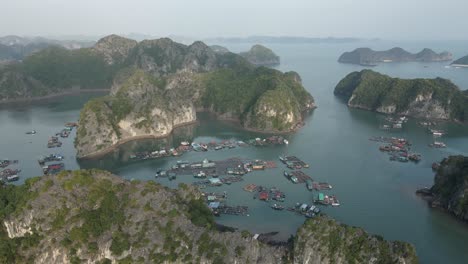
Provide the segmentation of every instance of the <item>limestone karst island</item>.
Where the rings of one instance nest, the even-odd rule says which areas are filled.
[[[4,1],[0,18],[0,205],[0,264],[36,263],[41,264],[353,264],[468,264],[468,36],[459,33],[468,27],[466,0],[425,1],[423,5],[402,0],[306,1],[110,1]]]

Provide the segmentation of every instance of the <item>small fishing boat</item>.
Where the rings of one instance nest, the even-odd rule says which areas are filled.
[[[33,135],[37,133],[37,131],[35,130],[30,130],[32,131],[27,131],[26,134],[31,135]]]
[[[275,203],[276,204],[271,205],[271,208],[275,210],[284,210],[284,206],[280,205],[279,205]]]

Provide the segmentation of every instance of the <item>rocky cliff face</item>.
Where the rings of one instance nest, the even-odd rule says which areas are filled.
[[[280,58],[270,49],[264,46],[258,44],[253,46],[252,47],[249,51],[240,53],[238,54],[245,58],[251,63],[258,66],[272,66],[280,64]]]
[[[188,46],[174,42],[169,39],[146,40],[136,44],[116,36],[112,36],[98,42],[98,49],[110,64],[119,61],[121,68],[114,77],[112,89],[109,96],[91,101],[85,106],[80,115],[80,124],[75,145],[80,158],[107,151],[117,144],[133,139],[145,137],[159,137],[166,136],[177,126],[196,121],[196,110],[210,111],[217,114],[220,118],[239,120],[246,128],[270,132],[287,132],[296,129],[302,122],[302,114],[305,110],[316,108],[312,96],[303,88],[297,73],[285,73],[262,67],[255,67],[240,56],[232,53],[217,53],[202,42],[196,42]]]
[[[75,143],[78,157],[87,156],[97,154],[129,139],[153,137],[154,138],[168,136],[175,127],[196,121],[196,109],[194,103],[198,98],[198,89],[199,85],[191,73],[187,72],[177,74],[163,80],[157,79],[142,70],[131,70],[121,83],[116,81],[111,90],[110,96],[94,100],[85,105],[80,115],[80,122]]]
[[[273,246],[261,243],[246,232],[221,232],[217,230],[211,212],[200,198],[200,192],[182,184],[178,190],[172,190],[153,182],[127,181],[103,171],[82,171],[64,172],[54,176],[47,176],[29,180],[24,186],[9,186],[0,188],[1,201],[4,205],[0,210],[0,244],[2,248],[0,263],[104,263],[110,261],[114,263],[294,263],[367,263],[371,262],[388,263],[417,263],[414,247],[402,242],[387,242],[369,235],[360,229],[345,226],[325,217],[308,220],[298,232],[293,247]]]
[[[117,35],[110,35],[103,38],[98,41],[92,49],[96,52],[104,56],[105,61],[109,64],[116,64],[123,63],[128,56],[131,50],[137,45],[137,41],[121,37]]]
[[[359,108],[378,112],[386,114],[397,114],[429,119],[439,119],[465,121],[468,113],[464,102],[468,102],[466,95],[462,92],[452,83],[448,80],[439,78],[433,79],[420,79],[406,80],[397,78],[393,78],[368,70],[362,70],[364,71],[351,73],[339,82],[335,88],[334,93],[337,96],[345,100],[350,107]]]
[[[460,156],[450,156],[442,161],[436,173],[433,186],[428,190],[421,190],[418,192],[428,198],[430,206],[441,208],[452,214],[461,220],[468,221],[468,157]]]
[[[384,51],[375,51],[369,48],[358,48],[353,51],[344,53],[339,57],[338,61],[342,63],[350,63],[355,64],[366,65],[373,64],[381,62],[406,62],[410,61],[429,62],[448,61],[452,60],[452,54],[448,52],[443,52],[439,54],[430,49],[426,48],[419,52],[420,53],[413,54],[401,48],[397,47]]]

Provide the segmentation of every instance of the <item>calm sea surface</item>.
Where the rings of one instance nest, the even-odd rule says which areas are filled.
[[[359,46],[368,46],[375,49],[387,49],[398,45],[415,53],[426,46],[439,52],[448,49],[456,58],[468,54],[468,43],[459,42],[445,43],[393,43],[380,41],[369,43],[284,45],[272,44],[268,46],[281,56],[282,63],[279,69],[283,71],[295,70],[301,75],[305,87],[315,97],[318,107],[306,120],[306,126],[297,133],[288,137],[290,144],[286,146],[273,146],[262,148],[248,147],[202,153],[187,153],[181,159],[191,161],[199,161],[205,158],[217,160],[233,157],[279,161],[278,156],[283,154],[296,155],[311,165],[304,171],[315,180],[328,182],[334,186],[328,193],[337,195],[341,203],[339,208],[324,208],[324,212],[344,223],[360,227],[391,240],[403,240],[414,244],[422,263],[468,263],[468,225],[460,222],[446,214],[429,208],[425,202],[415,195],[415,190],[433,183],[432,163],[452,154],[468,154],[468,127],[455,124],[440,124],[449,134],[441,139],[448,145],[447,149],[434,149],[427,147],[434,139],[414,120],[410,120],[400,132],[383,131],[378,129],[384,120],[384,116],[369,112],[350,109],[333,95],[333,90],[338,81],[350,72],[364,69],[360,66],[337,63],[337,59],[342,52],[351,50]],[[172,137],[164,140],[147,140],[125,144],[116,151],[99,160],[77,163],[73,143],[74,132],[69,139],[64,139],[62,149],[46,149],[47,138],[60,130],[64,123],[78,120],[80,107],[94,95],[81,95],[25,106],[0,108],[0,158],[19,159],[20,163],[16,167],[22,169],[20,184],[24,179],[42,174],[36,159],[43,154],[58,153],[64,155],[67,169],[89,168],[95,167],[109,170],[127,179],[155,180],[154,175],[157,168],[167,168],[175,164],[178,158],[129,162],[129,156],[137,151],[158,149],[162,146],[178,145],[182,140],[205,142],[229,139],[246,140],[260,135],[246,132],[231,124],[220,122],[205,114],[199,115],[200,124],[179,129]],[[278,162],[278,168],[246,175],[243,182],[206,190],[228,193],[228,205],[249,205],[249,216],[221,216],[218,221],[227,225],[249,230],[253,233],[279,231],[278,239],[284,239],[293,234],[305,219],[287,211],[278,212],[269,208],[267,203],[252,199],[252,195],[242,190],[243,186],[250,183],[279,188],[286,193],[286,207],[299,202],[310,203],[316,193],[308,192],[304,185],[295,185],[287,181],[282,174],[284,167]],[[394,76],[409,78],[438,76],[450,79],[462,89],[468,89],[468,69],[444,68],[448,63],[392,63],[376,66],[374,70]],[[367,139],[373,136],[394,136],[408,138],[413,144],[413,150],[423,154],[423,159],[419,164],[390,162],[388,156],[378,151],[378,144]],[[194,182],[191,176],[180,176],[172,183],[165,179],[156,179],[163,184],[174,187],[181,182]],[[227,46],[233,51],[247,50],[250,45]],[[29,136],[24,133],[32,128],[39,132],[35,135]]]

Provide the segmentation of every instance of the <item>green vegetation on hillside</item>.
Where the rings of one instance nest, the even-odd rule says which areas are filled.
[[[240,67],[233,69],[222,69],[205,75],[203,81],[206,90],[201,102],[204,108],[211,109],[218,113],[231,113],[242,116],[255,104],[262,94],[269,90],[282,89],[287,89],[291,91],[298,103],[302,105],[311,98],[310,96],[300,83],[294,81],[293,75],[288,73],[285,74],[278,71],[264,67],[253,68]],[[276,96],[271,100],[276,100],[280,105],[285,98]]]
[[[198,263],[202,262],[219,263],[273,263],[275,259],[286,259],[289,253],[293,259],[303,257],[304,251],[311,250],[315,254],[314,259],[330,258],[335,259],[341,257],[344,251],[348,263],[368,262],[375,255],[382,264],[399,257],[413,264],[415,260],[414,248],[407,243],[395,242],[386,242],[381,239],[369,236],[360,229],[341,225],[330,219],[319,216],[315,219],[307,221],[295,238],[295,245],[290,253],[286,247],[277,246],[273,247],[254,240],[247,231],[239,232],[234,231],[222,233],[216,230],[213,216],[198,191],[187,185],[180,185],[180,190],[173,190],[151,181],[146,182],[136,181],[128,182],[107,172],[98,170],[80,170],[76,171],[64,171],[59,174],[28,180],[25,185],[0,187],[0,220],[31,230],[31,234],[22,234],[20,230],[12,229],[16,238],[10,239],[7,234],[4,225],[0,225],[0,263],[34,263],[40,258],[42,262],[54,262],[66,259],[72,263],[95,262],[108,252],[120,263],[165,263],[169,262]],[[109,263],[108,259],[96,263]]]
[[[396,107],[396,113],[406,111],[412,102],[414,102],[419,95],[426,96],[437,102],[450,113],[451,118],[461,121],[468,121],[468,97],[458,89],[458,87],[448,80],[440,78],[430,79],[406,79],[394,78],[369,70],[364,70],[360,72],[353,72],[349,74],[338,83],[333,93],[347,101],[352,97],[350,104],[369,109],[374,110],[382,106],[387,106],[392,105]]]
[[[435,177],[434,186],[430,189],[435,196],[438,203],[443,207],[450,210],[456,215],[464,220],[468,220],[468,196],[466,195],[468,191],[468,157],[460,156],[450,156],[442,161]]]
[[[34,54],[26,58],[22,64],[25,74],[31,76],[46,86],[51,87],[55,87],[64,89],[79,85],[82,89],[103,88],[109,88],[112,81],[114,71],[107,65],[102,57],[89,49],[68,50],[58,47],[51,47]]]
[[[374,236],[367,233],[362,229],[337,223],[336,221],[328,217],[323,216],[310,219],[309,218],[298,231],[298,235],[295,240],[294,247],[294,252],[298,255],[295,260],[299,263],[302,263],[302,259],[298,258],[305,255],[306,248],[314,248],[315,252],[321,252],[330,259],[330,263],[384,263],[400,263],[397,256],[404,256],[406,263],[418,263],[418,261],[415,250],[410,244],[398,241],[390,242],[385,240],[380,236]]]

